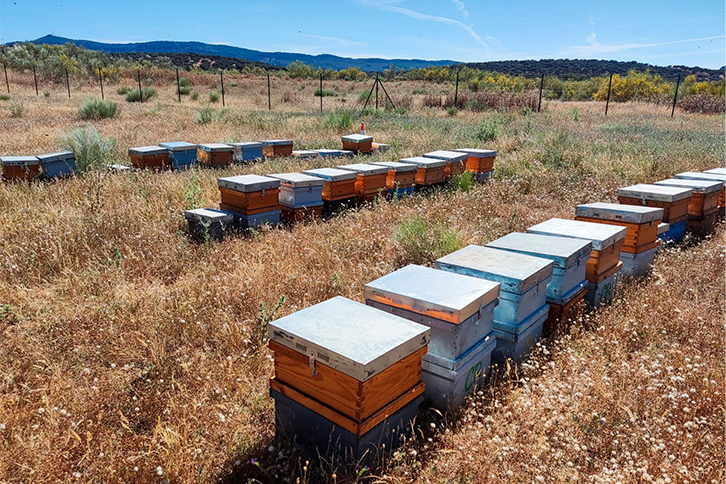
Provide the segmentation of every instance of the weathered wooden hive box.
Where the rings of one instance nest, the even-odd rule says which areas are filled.
[[[269,158],[282,157],[287,157],[292,156],[293,150],[293,140],[266,140],[262,142],[264,156]]]
[[[675,187],[651,184],[640,184],[618,189],[618,195],[619,203],[627,205],[639,205],[663,209],[663,221],[669,223],[676,223],[687,220],[688,216],[688,207],[692,196],[693,190],[689,188]]]
[[[242,228],[254,228],[264,223],[269,223],[273,225],[279,223],[280,213],[279,197],[280,189],[280,180],[274,178],[257,175],[242,175],[217,179],[221,197],[220,208],[238,214],[236,220]]]
[[[688,213],[689,219],[699,220],[709,216],[717,212],[719,205],[719,197],[723,187],[723,182],[717,180],[699,179],[668,179],[655,182],[656,185],[676,187],[691,189],[693,193],[688,209]]]
[[[723,210],[726,206],[726,174],[702,172],[683,172],[685,173],[680,173],[675,176],[676,179],[685,179],[709,181],[719,181],[723,184],[718,199],[718,206]]]
[[[165,169],[170,166],[169,153],[166,149],[157,145],[149,146],[129,148],[128,151],[131,161],[133,167],[139,169],[152,169],[156,170]]]
[[[263,146],[261,142],[238,142],[229,144],[233,147],[233,160],[238,163],[244,163],[261,160],[263,159]]]
[[[499,305],[494,309],[494,328],[497,332],[498,353],[516,359],[522,358],[523,353],[519,350],[526,347],[519,343],[525,340],[530,341],[541,336],[544,322],[547,316],[547,306],[546,302],[547,286],[552,278],[554,263],[549,260],[513,252],[472,245],[436,260],[435,268],[500,283]],[[532,324],[531,316],[537,316],[537,320]],[[538,316],[544,307],[543,316]]]
[[[370,435],[379,436],[380,426],[404,409],[404,413],[415,415],[425,386],[421,378],[421,364],[428,347],[430,331],[427,327],[342,297],[337,297],[269,323],[268,328],[271,349],[274,355],[274,375],[270,380],[271,393],[276,400],[276,406],[289,407],[288,402],[277,398],[281,395],[310,411],[307,417],[296,412],[303,421],[290,421],[289,408],[276,408],[277,426],[282,431],[292,428],[300,438],[306,437],[301,433],[314,433],[326,444],[320,451],[325,452],[331,432],[337,427],[346,437],[343,441],[349,444],[350,449],[334,449],[341,452],[348,451],[358,457],[363,450],[373,450]],[[394,445],[395,441],[384,440]]]
[[[576,206],[576,215],[575,220],[622,226],[626,228],[626,236],[621,252],[637,254],[651,250],[657,247],[659,242],[657,236],[658,226],[662,220],[664,210],[660,208],[646,207],[639,205],[628,205],[609,203],[590,203]]]
[[[323,200],[327,202],[331,202],[355,199],[356,195],[355,184],[358,175],[354,172],[332,168],[321,168],[319,169],[305,170],[301,173],[308,175],[317,177],[323,179],[325,183],[322,194]]]
[[[413,193],[417,168],[414,164],[395,162],[372,162],[373,165],[383,166],[387,168],[386,186],[389,191],[389,195],[396,196],[406,195]]]
[[[169,158],[171,165],[174,170],[182,170],[187,169],[193,166],[197,163],[197,145],[191,143],[180,141],[175,142],[166,142],[158,144],[169,152]]]
[[[372,151],[372,145],[373,137],[368,135],[356,134],[352,134],[341,137],[343,148],[343,150],[347,150],[356,153],[367,153]]]
[[[445,177],[444,172],[447,161],[438,159],[421,157],[410,157],[408,158],[400,159],[399,162],[413,164],[417,166],[417,170],[415,176],[415,184],[420,187],[435,185],[445,182]]]
[[[488,371],[491,353],[495,345],[493,330],[493,312],[498,303],[499,283],[415,265],[410,265],[365,285],[364,294],[368,305],[432,328],[428,354],[424,355],[422,377],[426,385],[426,395],[440,408],[456,405],[481,382]]]
[[[324,158],[338,158],[343,156],[343,152],[342,150],[334,149],[317,149],[312,151],[315,151],[320,156]]]
[[[295,222],[321,218],[323,205],[322,194],[325,183],[324,179],[300,173],[284,173],[282,174],[274,174],[268,175],[269,177],[279,179],[281,183],[279,198],[282,212],[281,213],[282,219],[288,222]]]
[[[296,158],[303,159],[311,159],[320,156],[320,155],[317,151],[311,150],[295,150],[292,152],[292,156]]]
[[[466,170],[477,175],[486,174],[490,175],[493,172],[495,159],[497,152],[496,150],[491,150],[471,148],[464,148],[460,149],[456,149],[453,151],[467,153]],[[479,176],[480,181],[484,177]]]
[[[359,203],[369,202],[379,195],[385,198],[387,195],[388,189],[386,184],[388,172],[388,168],[382,166],[370,164],[362,164],[352,164],[337,166],[338,169],[349,171],[356,173],[355,191]]]
[[[37,177],[40,173],[40,160],[35,156],[2,156],[0,160],[2,163],[4,178],[8,180],[29,180]]]
[[[40,161],[46,176],[51,179],[72,175],[77,173],[76,160],[75,154],[70,151],[62,151],[53,153],[40,155],[37,157]]]
[[[444,168],[444,178],[448,179],[455,175],[457,175],[465,172],[468,154],[455,151],[438,150],[433,152],[425,153],[423,156],[427,158],[441,159],[446,161],[447,163]]]
[[[228,144],[216,143],[212,143],[210,144],[199,144],[197,151],[197,159],[199,164],[212,167],[227,166],[233,163],[234,148]]]
[[[196,241],[205,241],[210,239],[217,240],[222,240],[225,234],[231,232],[234,227],[234,217],[232,213],[226,211],[207,208],[188,210],[184,212],[185,219],[187,220],[190,234]]]

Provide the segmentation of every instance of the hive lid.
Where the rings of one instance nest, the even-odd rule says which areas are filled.
[[[633,223],[646,223],[658,220],[662,220],[664,212],[662,208],[634,205],[630,205],[598,202],[576,206],[576,216]]]
[[[300,173],[284,173],[282,174],[270,174],[269,177],[279,179],[282,185],[288,185],[294,188],[303,187],[320,186],[324,186],[325,180],[321,178]]]
[[[315,149],[317,150],[312,150],[324,157],[327,156],[332,156],[337,157],[342,155],[342,150],[336,149]]]
[[[146,155],[153,155],[162,154],[167,152],[167,150],[157,145],[152,146],[135,147],[127,149],[129,154]]]
[[[511,251],[542,258],[552,260],[557,268],[566,269],[575,265],[583,258],[589,257],[592,247],[592,242],[587,240],[526,233],[511,233],[485,245],[492,248]]]
[[[670,224],[668,223],[660,223],[657,230],[657,234],[660,235],[665,233],[670,230]]]
[[[704,173],[709,174],[713,174],[726,176],[726,168],[713,168],[715,169],[704,170],[703,174]]]
[[[384,166],[389,170],[392,170],[396,172],[413,172],[417,170],[417,165],[409,163],[393,162],[373,162],[370,164]]]
[[[474,245],[470,245],[435,261],[435,268],[498,282],[502,285],[500,290],[516,294],[522,294],[552,276],[554,263],[550,260],[522,254]]]
[[[287,145],[292,145],[294,141],[290,140],[284,140],[279,139],[275,140],[265,140],[261,141],[262,145],[274,146]]]
[[[351,158],[355,156],[355,154],[353,151],[349,150],[340,150],[340,156],[345,157],[351,157]]]
[[[37,165],[41,162],[36,156],[4,156],[0,158],[0,160],[4,166],[14,166],[33,165]]]
[[[292,152],[293,156],[303,159],[316,157],[321,155],[319,153],[313,150],[298,150]]]
[[[456,324],[460,324],[485,306],[496,300],[499,295],[499,283],[416,265],[409,265],[367,284],[364,289],[364,295],[366,299],[401,308],[434,318]]]
[[[159,146],[163,147],[171,151],[183,151],[196,149],[198,145],[182,141],[178,141],[176,142],[168,142],[160,143]]]
[[[622,197],[637,198],[644,200],[650,200],[671,203],[692,197],[692,190],[688,188],[675,187],[651,184],[638,184],[627,187],[618,189],[618,195]]]
[[[361,143],[371,141],[373,140],[373,137],[368,135],[356,134],[352,134],[350,135],[346,135],[341,137],[342,140],[354,143]]]
[[[245,193],[265,190],[279,188],[281,180],[259,175],[249,174],[223,178],[218,178],[218,186],[221,187]]]
[[[702,180],[706,180],[721,181],[722,183],[726,183],[726,175],[721,175],[713,173],[689,172],[683,172],[685,173],[680,173],[675,176],[676,179],[685,179]]]
[[[443,159],[451,162],[462,161],[466,161],[468,154],[455,151],[438,150],[433,152],[425,153],[423,156],[427,158]]]
[[[318,177],[331,182],[348,180],[355,179],[358,175],[354,172],[332,168],[322,168],[318,169],[305,170],[301,172],[305,174]]]
[[[198,147],[204,151],[213,152],[227,152],[235,150],[231,145],[219,143],[211,143],[209,144],[199,144]]]
[[[234,217],[232,213],[221,210],[206,208],[199,208],[201,209],[188,210],[184,212],[185,218],[188,220],[194,220],[212,222],[217,222],[232,221]]]
[[[408,163],[420,166],[424,168],[434,168],[443,167],[447,165],[447,161],[438,159],[421,157],[411,157],[398,160],[403,163]]]
[[[258,149],[262,148],[263,144],[260,142],[237,142],[235,143],[230,143],[230,145],[236,148],[239,148],[243,150],[248,149]]]
[[[692,189],[694,193],[701,193],[705,194],[715,192],[721,190],[723,186],[723,182],[711,179],[692,179],[669,179],[655,182],[655,184],[660,185],[683,187]]]
[[[483,158],[496,157],[498,151],[494,150],[481,149],[471,148],[460,148],[453,151],[467,153],[468,157]]]
[[[349,164],[336,167],[339,169],[351,171],[361,174],[365,176],[374,175],[387,174],[388,168],[386,167],[378,166],[371,164],[366,164],[361,163],[357,164]]]
[[[348,299],[339,296],[269,323],[268,330],[270,340],[274,341],[324,364],[360,381],[365,381],[409,355],[426,346],[429,342],[430,328]]]
[[[55,161],[65,161],[75,159],[75,154],[71,151],[62,151],[46,154],[38,155],[37,158],[43,163],[47,163]]]
[[[593,243],[593,250],[601,251],[612,246],[617,242],[624,239],[626,234],[626,228],[621,226],[604,224],[599,223],[553,218],[527,229],[527,233],[532,233],[589,240]]]

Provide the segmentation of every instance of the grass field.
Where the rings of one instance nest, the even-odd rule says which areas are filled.
[[[576,203],[614,200],[618,187],[724,164],[724,117],[678,114],[673,119],[664,107],[641,104],[612,105],[606,119],[603,103],[546,103],[543,112],[460,112],[454,116],[421,106],[423,83],[391,84],[392,97],[412,96],[407,112],[352,113],[352,127],[343,126],[331,112],[334,106],[356,107],[365,84],[337,81],[339,96],[323,98],[328,113],[317,114],[316,82],[273,80],[273,112],[267,112],[266,79],[239,78],[239,86],[226,91],[227,110],[207,125],[194,122],[195,111],[208,104],[208,86],[192,83],[200,98],[176,104],[172,85],[156,86],[160,97],[147,103],[126,103],[111,85],[105,92],[122,108],[116,117],[91,123],[103,134],[117,139],[116,161],[125,161],[127,147],[179,140],[200,142],[292,138],[296,149],[339,148],[341,134],[355,131],[362,120],[375,141],[392,144],[390,152],[361,160],[390,160],[434,150],[469,146],[499,149],[494,182],[468,190],[445,189],[395,202],[378,202],[324,222],[259,232],[210,244],[195,245],[187,239],[182,210],[219,204],[216,178],[230,174],[282,172],[327,165],[321,160],[273,161],[222,170],[120,174],[96,172],[56,183],[0,184],[0,480],[8,482],[212,482],[252,478],[265,482],[369,482],[722,482],[724,477],[724,232],[660,254],[652,277],[626,285],[614,305],[585,319],[573,334],[549,345],[529,364],[505,370],[455,415],[422,414],[426,426],[415,440],[367,470],[306,455],[274,440],[274,411],[267,384],[272,362],[264,340],[266,322],[339,294],[361,301],[363,284],[411,262],[427,264],[444,252],[472,243],[481,244],[556,216],[572,218]],[[70,101],[59,86],[46,98],[27,83],[0,104],[0,155],[37,154],[57,149],[60,135],[84,124],[77,108],[97,88],[83,85]],[[401,225],[416,219],[429,229],[402,236]],[[23,102],[22,117],[12,117],[8,102]]]

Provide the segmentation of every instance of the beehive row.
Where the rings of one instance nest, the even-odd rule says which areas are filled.
[[[36,156],[6,156],[0,157],[0,163],[2,164],[3,178],[8,181],[32,180],[40,177],[44,177],[48,179],[53,179],[72,175],[77,173],[75,153],[68,151],[63,151],[54,153],[44,154]]]

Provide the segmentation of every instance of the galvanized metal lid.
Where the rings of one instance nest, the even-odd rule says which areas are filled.
[[[337,167],[338,169],[352,171],[365,176],[385,174],[388,172],[388,168],[371,164],[366,164],[361,163],[357,164],[351,164],[339,166]]]
[[[178,141],[176,142],[168,142],[160,143],[159,146],[163,147],[170,151],[184,151],[196,149],[198,145],[182,141]]]
[[[223,178],[218,178],[218,186],[221,187],[245,193],[253,192],[277,188],[279,188],[281,183],[279,179],[259,175],[249,174]]]
[[[1,160],[3,166],[15,166],[36,165],[40,165],[40,160],[35,156],[4,156],[0,158],[0,162]]]
[[[468,157],[468,154],[455,151],[437,150],[437,151],[426,153],[422,156],[429,158],[441,159],[453,162],[458,161],[466,161]]]
[[[352,134],[350,135],[346,135],[341,137],[342,140],[345,141],[356,143],[361,143],[371,141],[373,140],[373,137],[368,135],[356,134]]]
[[[527,229],[527,233],[532,233],[589,240],[593,243],[593,250],[601,251],[612,246],[617,242],[624,239],[626,234],[626,228],[621,226],[598,223],[555,218],[551,219]]]
[[[391,170],[397,172],[413,172],[417,171],[417,165],[409,163],[391,162],[373,162],[370,164],[384,166],[390,171]]]
[[[670,224],[668,223],[660,223],[657,230],[657,234],[660,235],[667,232],[669,229],[670,231]]]
[[[365,381],[409,355],[426,346],[429,341],[430,329],[425,326],[339,296],[269,323],[268,332],[271,340],[310,357],[313,368],[318,361],[360,381]]]
[[[336,149],[315,149],[317,150],[312,150],[319,154],[323,157],[329,156],[332,157],[338,157],[342,155],[342,150]]]
[[[74,152],[70,151],[61,151],[52,153],[39,155],[36,157],[43,163],[48,163],[56,161],[65,161],[74,160],[75,156]]]
[[[290,145],[294,144],[292,140],[284,140],[278,139],[276,140],[264,140],[261,142],[263,146],[264,145],[271,146]]]
[[[318,177],[331,182],[348,180],[355,179],[358,175],[354,172],[332,168],[322,168],[318,169],[305,170],[301,172],[305,174]]]
[[[149,155],[155,155],[162,154],[167,152],[167,150],[157,145],[152,146],[135,147],[127,149],[129,154],[135,154],[144,156]]]
[[[693,190],[694,193],[699,193],[706,194],[716,192],[723,188],[723,182],[717,180],[701,179],[669,179],[655,182],[656,185],[660,185],[669,186],[689,188]]]
[[[231,152],[235,150],[231,145],[219,143],[211,143],[209,144],[198,144],[198,148],[204,151],[213,152]]]
[[[447,161],[438,159],[421,157],[411,157],[398,160],[403,163],[408,163],[420,166],[424,168],[434,168],[443,167],[447,165]]]
[[[321,155],[317,152],[312,150],[298,150],[292,152],[293,156],[295,156],[302,159],[313,158]]]
[[[683,172],[685,173],[680,173],[675,176],[676,179],[685,179],[702,180],[706,180],[721,181],[722,183],[726,183],[726,175],[721,175],[712,173],[690,172]]]
[[[693,189],[651,184],[639,184],[627,187],[618,189],[618,195],[622,197],[637,198],[644,200],[650,200],[671,203],[681,200],[691,198]]]
[[[317,186],[323,187],[325,183],[325,180],[321,178],[300,173],[284,173],[282,174],[270,174],[269,177],[279,179],[283,186],[290,186],[294,188]]]
[[[367,284],[364,289],[364,295],[366,299],[409,310],[426,316],[456,324],[460,324],[485,306],[497,299],[499,295],[499,283],[416,265],[409,265]]]
[[[230,143],[230,145],[236,148],[240,148],[241,150],[254,149],[258,149],[262,148],[263,144],[260,142],[237,142],[235,143]]]
[[[664,212],[663,208],[659,208],[636,205],[630,205],[598,202],[598,203],[585,204],[576,206],[576,216],[634,223],[646,223],[658,220],[662,220]]]
[[[522,254],[474,245],[470,245],[435,261],[435,268],[501,283],[501,291],[518,294],[522,294],[542,282],[551,278],[554,265],[552,261],[545,259]]]
[[[715,169],[704,170],[704,172],[702,173],[721,175],[726,176],[726,168],[713,168]]]
[[[497,153],[497,150],[493,150],[470,148],[460,148],[453,151],[467,153],[469,157],[481,158],[485,158],[496,157]]]
[[[201,209],[188,210],[184,212],[184,215],[187,220],[191,220],[203,222],[232,222],[234,216],[232,213],[220,210],[208,208],[199,208]]]
[[[583,258],[589,257],[592,247],[592,242],[587,240],[526,233],[511,233],[487,244],[486,247],[511,251],[551,260],[557,268],[566,269],[575,265]]]

